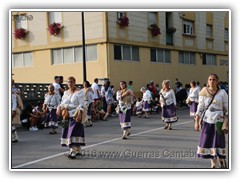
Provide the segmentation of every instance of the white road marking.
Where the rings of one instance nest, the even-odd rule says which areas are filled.
[[[42,161],[51,159],[59,156],[64,155],[65,152],[64,152],[62,153],[61,153],[50,156],[43,158],[33,161],[31,161],[27,163],[21,164],[13,167],[13,169],[18,168],[22,168],[22,167],[37,163]],[[107,143],[116,141],[121,139],[123,138],[115,138],[110,140],[109,140],[94,144],[81,148],[81,149],[85,149],[93,147],[104,144],[108,144]],[[155,131],[162,129],[164,129],[164,127],[159,127],[161,128],[151,129],[153,130],[144,131],[139,133],[131,134],[131,136],[137,136],[143,134],[144,134]],[[174,124],[171,126],[176,126],[184,124],[192,123],[192,121],[187,121],[185,122],[179,123],[174,125]]]

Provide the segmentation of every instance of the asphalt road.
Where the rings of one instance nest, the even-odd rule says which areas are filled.
[[[164,124],[160,119],[160,114],[155,115],[151,115],[150,119],[132,117],[132,133],[127,140],[121,140],[121,131],[118,117],[111,117],[106,121],[101,121],[95,122],[93,127],[89,127],[85,128],[86,146],[82,148],[82,155],[72,160],[64,156],[64,152],[69,149],[60,145],[61,128],[58,128],[58,133],[54,135],[49,134],[50,129],[45,129],[34,132],[27,131],[26,129],[18,128],[19,142],[11,145],[11,165],[12,170],[25,169],[126,169],[175,169],[201,169],[210,168],[210,161],[195,157],[200,133],[193,130],[193,121],[189,116],[189,111],[185,109],[183,110],[178,110],[177,114],[180,120],[173,124],[173,130],[163,130]]]

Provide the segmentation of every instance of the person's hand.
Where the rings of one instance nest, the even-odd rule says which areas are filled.
[[[57,108],[56,114],[60,117],[62,112],[61,107],[59,105]]]
[[[200,116],[199,115],[195,115],[194,120],[195,120],[194,127],[195,130],[198,131],[200,130],[200,123],[199,125],[200,121]]]

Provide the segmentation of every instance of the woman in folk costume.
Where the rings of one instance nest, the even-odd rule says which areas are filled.
[[[18,142],[18,135],[16,129],[16,127],[19,123],[20,125],[20,118],[21,110],[23,109],[23,105],[22,100],[19,95],[16,92],[12,92],[12,142]]]
[[[51,129],[52,130],[48,133],[51,134],[55,134],[57,133],[56,129],[58,128],[57,116],[56,111],[57,108],[60,103],[60,96],[54,92],[54,87],[51,83],[48,87],[48,93],[45,94],[45,98],[43,106],[44,112],[48,113],[47,114],[45,123],[45,127],[50,127]]]
[[[143,86],[140,90],[143,94],[142,103],[143,101],[143,109],[142,109],[144,113],[144,117],[147,118],[149,118],[149,115],[151,111],[151,104],[152,96],[150,91],[144,87]]]
[[[119,102],[118,106],[116,110],[117,113],[119,114],[120,124],[123,131],[122,139],[127,139],[130,134],[131,126],[131,112],[132,96],[134,96],[133,92],[130,90],[129,90],[125,81],[121,81],[120,84],[120,89],[117,93],[116,97]]]
[[[186,101],[188,105],[189,103],[190,107],[190,116],[193,117],[194,117],[197,110],[198,102],[199,92],[199,88],[196,87],[196,85],[195,81],[191,81],[190,84],[191,88],[190,88],[188,97]]]
[[[110,115],[112,110],[112,106],[114,102],[113,94],[114,94],[112,89],[110,85],[111,84],[110,81],[108,81],[106,82],[105,93],[105,98],[107,105],[107,110],[105,115],[103,119],[106,120],[109,115]]]
[[[63,121],[66,122],[62,129],[61,142],[62,146],[67,146],[71,149],[64,154],[71,159],[75,159],[76,155],[80,153],[80,146],[84,146],[85,144],[85,140],[84,127],[81,120],[85,119],[84,115],[86,115],[87,111],[86,107],[85,106],[85,100],[84,91],[83,89],[81,90],[75,86],[77,80],[73,77],[69,77],[67,80],[68,85],[69,89],[68,90],[64,92],[61,103],[58,107],[57,110],[57,114],[63,116]]]
[[[211,74],[208,78],[207,86],[202,89],[199,94],[199,103],[196,114],[195,119],[195,129],[197,130],[201,129],[201,132],[199,141],[198,152],[197,150],[198,157],[206,158],[211,160],[211,168],[216,168],[218,164],[216,159],[219,158],[220,166],[222,168],[226,168],[226,163],[225,158],[226,160],[225,147],[225,134],[228,130],[226,125],[228,122],[228,97],[227,93],[223,90],[219,89],[218,85],[219,79],[216,74]],[[202,122],[200,118],[200,117],[202,117]]]
[[[162,88],[159,94],[160,94],[160,101],[162,109],[162,119],[166,124],[164,128],[165,129],[173,130],[172,129],[172,123],[177,122],[178,118],[176,115],[176,107],[177,109],[176,103],[176,99],[174,91],[170,88],[170,81],[168,80],[164,80],[162,83]]]
[[[87,127],[92,126],[92,123],[93,125],[91,118],[92,120],[92,105],[94,101],[93,99],[93,95],[94,93],[90,85],[89,81],[84,81],[83,86],[84,87],[85,99],[86,106],[88,107],[87,114],[87,119],[85,123],[85,124]]]

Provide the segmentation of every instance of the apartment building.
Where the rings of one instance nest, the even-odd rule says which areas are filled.
[[[156,83],[161,84],[162,80],[169,79],[173,85],[176,78],[184,84],[188,83],[192,80],[198,81],[203,85],[206,81],[208,74],[215,73],[219,75],[221,81],[228,81],[229,61],[229,11],[160,11],[111,11],[105,12],[101,11],[89,12],[84,12],[84,18],[86,53],[86,71],[87,79],[91,84],[96,77],[101,79],[108,78],[117,89],[120,80],[128,81],[132,80],[134,83],[134,91],[139,91],[140,87],[145,85],[152,80]],[[21,83],[52,83],[54,75],[61,75],[65,78],[72,76],[76,77],[77,83],[81,84],[83,80],[82,31],[82,12],[73,10],[60,12],[54,11],[36,11],[28,12],[12,11],[12,71],[15,81]],[[16,35],[21,27],[25,30],[20,37]]]

